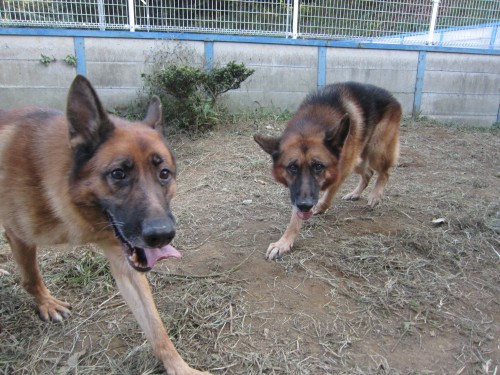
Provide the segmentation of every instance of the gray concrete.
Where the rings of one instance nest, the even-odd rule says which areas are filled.
[[[214,42],[214,60],[216,64],[224,64],[232,60],[245,63],[249,67],[255,69],[255,73],[244,83],[241,89],[227,93],[224,97],[225,103],[234,111],[272,111],[295,110],[306,94],[317,87],[318,75],[318,47]],[[484,126],[491,126],[497,119],[500,100],[500,60],[498,56],[427,52],[421,100],[420,114],[444,121]],[[67,55],[75,55],[73,37],[0,36],[0,108],[10,108],[28,104],[58,108],[64,110],[68,88],[77,70],[63,61]],[[135,39],[96,38],[86,37],[85,50],[87,76],[95,86],[105,105],[109,107],[125,106],[135,99],[142,85],[141,73],[151,72],[151,56],[159,50],[170,50],[178,44],[174,41]],[[342,48],[327,48],[326,59],[326,83],[350,80],[371,83],[387,88],[401,101],[405,115],[412,115],[419,53],[415,51],[374,50]],[[205,42],[199,41],[184,42],[194,53],[192,60],[198,65],[203,64]],[[41,54],[55,57],[57,61],[45,67],[40,61]]]
[[[216,43],[214,47],[215,61],[221,65],[233,60],[239,63],[244,63],[247,67],[255,69],[255,73],[247,80],[238,92],[230,92],[225,98],[227,104],[236,110],[257,109],[268,111],[294,110],[306,94],[317,87],[317,59],[318,53],[316,47],[287,46],[288,47],[259,44],[255,45],[236,43]]]
[[[423,82],[421,114],[443,121],[482,126],[488,126],[496,121],[500,100],[500,58],[496,56],[466,55],[439,53],[427,53],[426,68]]]
[[[393,93],[396,98],[401,102],[403,109],[405,115],[412,115],[413,101],[415,89],[416,72],[418,57],[418,52],[408,51],[364,50],[341,48],[331,48],[327,50],[327,60],[326,79],[327,83],[347,81],[356,81],[373,84],[385,88]]]

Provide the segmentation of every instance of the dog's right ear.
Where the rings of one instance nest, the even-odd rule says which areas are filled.
[[[86,145],[91,150],[108,138],[115,128],[104,109],[94,89],[90,83],[85,77],[78,75],[74,80],[69,91],[67,105],[67,116],[69,128],[69,140],[71,148],[74,149],[81,145]]]
[[[255,142],[267,153],[275,160],[279,157],[280,138],[276,137],[273,137],[263,136],[255,133],[254,138]]]

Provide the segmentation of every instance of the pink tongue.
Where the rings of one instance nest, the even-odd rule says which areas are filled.
[[[160,260],[173,257],[174,258],[181,258],[182,256],[179,251],[170,245],[167,245],[161,248],[143,249],[147,259],[147,267],[153,268],[156,262]]]
[[[301,220],[306,220],[310,219],[313,215],[313,211],[306,212],[298,211],[298,210],[296,211],[298,216]]]

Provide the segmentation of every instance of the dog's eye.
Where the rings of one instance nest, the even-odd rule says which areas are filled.
[[[324,171],[325,167],[323,164],[319,163],[314,163],[313,166],[313,168],[316,173],[320,173]]]
[[[111,173],[111,177],[116,180],[122,180],[126,178],[126,175],[123,169],[117,168],[118,169],[114,169]]]
[[[298,171],[298,166],[295,164],[290,164],[287,168],[288,172],[293,175],[295,175]]]
[[[160,171],[159,178],[163,180],[167,180],[170,176],[170,171],[167,169],[163,169]]]

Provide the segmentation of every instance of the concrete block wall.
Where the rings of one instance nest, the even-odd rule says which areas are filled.
[[[399,100],[402,105],[405,115],[412,115],[414,99],[417,67],[418,52],[414,51],[363,50],[340,48],[330,48],[327,50],[326,81],[328,83],[346,81],[356,81],[373,84],[388,89]]]
[[[230,40],[181,40],[122,37],[58,36],[0,35],[0,108],[5,109],[27,104],[58,108],[64,111],[68,87],[77,72],[85,74],[95,86],[105,105],[109,107],[124,106],[136,99],[143,82],[140,74],[151,70],[151,55],[157,50],[171,48],[178,43],[186,44],[200,57],[195,63],[202,64],[204,60],[221,64],[234,60],[255,69],[255,73],[237,90],[226,93],[224,100],[233,111],[251,111],[257,109],[268,111],[294,110],[307,94],[323,84],[351,80],[375,84],[388,89],[401,101],[405,115],[420,114],[443,121],[483,126],[490,126],[499,120],[500,92],[500,59],[499,55],[446,53],[430,51],[383,49],[343,48],[303,43],[298,45],[291,43],[242,42]],[[80,56],[77,68],[62,61],[68,55]],[[45,67],[40,61],[41,54],[55,57],[57,61]]]

